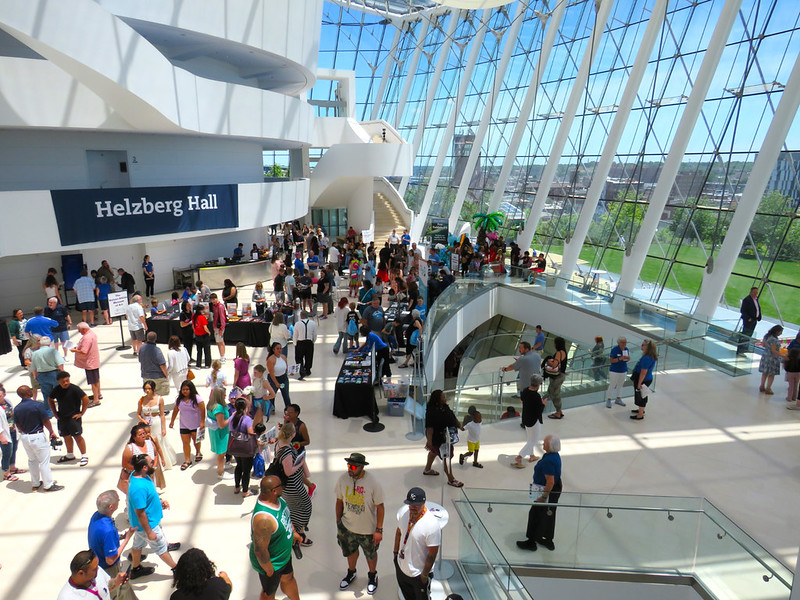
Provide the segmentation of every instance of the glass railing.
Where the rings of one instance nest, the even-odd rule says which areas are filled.
[[[713,598],[736,598],[740,600],[789,600],[793,573],[706,500],[702,498],[563,493],[558,504],[544,505],[556,509],[555,550],[532,553],[518,548],[515,542],[524,538],[524,527],[532,501],[524,491],[488,489],[463,490],[463,498],[455,501],[457,513],[468,533],[469,540],[462,540],[464,570],[484,575],[476,582],[486,584],[488,571],[496,574],[493,581],[511,595],[517,592],[518,580],[512,575],[524,569],[544,568],[578,572],[607,573],[642,575],[692,578]],[[478,553],[469,545],[473,543],[480,544]],[[496,592],[485,597],[503,597]]]
[[[535,298],[546,297],[594,313],[600,318],[613,319],[642,331],[642,338],[648,337],[668,341],[670,346],[696,358],[695,366],[710,366],[734,376],[749,374],[752,362],[749,357],[736,354],[740,344],[749,342],[734,331],[736,323],[720,323],[719,318],[711,322],[631,296],[627,297],[617,294],[612,302],[598,299],[596,294],[585,292],[570,286],[571,279],[563,279],[547,273],[548,283],[544,286],[544,276],[540,276],[543,283],[531,286],[506,275],[503,280],[486,281],[467,279],[457,280],[444,291],[430,309],[426,329],[426,339],[432,341],[445,323],[478,294],[488,293],[499,287],[510,286],[526,292]]]

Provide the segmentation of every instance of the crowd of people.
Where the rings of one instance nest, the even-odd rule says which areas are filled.
[[[243,499],[256,494],[249,559],[267,600],[280,589],[290,598],[300,598],[291,562],[313,543],[308,532],[316,489],[304,452],[312,441],[299,404],[291,402],[290,367],[298,364],[297,379],[312,378],[319,321],[334,318],[338,337],[332,351],[375,349],[379,374],[391,377],[391,363],[406,368],[416,357],[428,305],[454,280],[449,266],[457,262],[464,276],[483,266],[481,261],[504,263],[505,244],[500,237],[474,250],[468,239],[434,250],[425,258],[406,232],[393,231],[382,247],[362,243],[351,228],[343,242],[329,240],[321,229],[288,223],[266,244],[273,293],[259,281],[252,293],[252,306],[270,321],[271,346],[264,364],[253,364],[247,346],[237,343],[230,382],[225,372],[228,305],[237,305],[242,291],[230,280],[216,293],[199,281],[165,303],[153,302],[155,269],[148,255],[141,264],[145,293],[140,293],[132,276],[119,268],[116,276],[105,260],[97,271],[82,272],[74,287],[80,314],[77,343],[70,344],[71,315],[62,298],[55,272],[49,272],[44,283],[46,308],[36,307],[30,320],[16,309],[9,333],[31,381],[15,390],[20,402],[13,406],[0,385],[0,434],[4,478],[10,482],[29,472],[32,489],[53,492],[65,489],[53,478],[50,457],[60,437],[66,447],[56,463],[90,464],[82,417],[103,400],[95,320],[109,324],[108,294],[116,289],[128,291],[127,325],[140,371],[142,394],[123,454],[116,489],[101,493],[88,530],[90,550],[77,553],[70,565],[71,576],[59,597],[136,598],[129,582],[152,575],[157,567],[142,564],[143,550],[153,553],[172,570],[176,598],[229,597],[233,584],[198,547],[172,557],[182,547],[161,528],[168,502],[160,497],[168,483],[164,471],[192,468],[204,461],[203,446],[214,455],[213,466],[220,481],[232,481],[232,493]],[[543,511],[539,503],[557,504],[561,489],[560,437],[552,432],[542,439],[544,408],[552,402],[549,419],[562,420],[561,390],[569,365],[566,341],[556,335],[549,342],[540,325],[532,342],[521,341],[517,359],[502,370],[518,372],[517,394],[526,441],[510,465],[519,469],[536,462],[530,491],[538,493],[529,514],[526,540],[516,543],[521,549],[554,548],[555,509]],[[357,578],[358,557],[362,551],[367,564],[366,592],[373,595],[378,587],[377,554],[383,535],[385,511],[382,489],[363,453],[352,452],[335,487],[337,540],[348,567],[339,587],[347,590]],[[425,510],[426,491],[416,487],[409,490],[393,547],[396,580],[406,600],[427,598],[441,535],[437,521]],[[467,432],[466,452],[459,453],[458,464],[483,469],[479,461],[482,415],[472,407],[461,423],[447,404],[444,391],[435,389],[428,400],[425,420],[427,460],[422,474],[436,477],[435,460],[441,460],[448,485],[459,488],[452,462],[459,431]],[[635,407],[629,418],[643,420],[658,357],[655,343],[645,339],[637,365],[629,372],[631,353],[623,336],[607,354],[601,337],[591,349],[595,379],[602,379],[608,369],[607,407],[624,406],[623,385],[631,377]],[[154,304],[149,314],[177,313],[181,335],[170,337],[166,352],[158,346],[155,332],[147,332],[146,297]],[[770,393],[774,375],[773,342],[783,332],[773,328],[764,340],[767,353],[762,360],[762,392]],[[800,347],[791,348],[784,363],[794,382],[790,408],[797,407]],[[75,368],[83,370],[91,395],[72,382],[67,367],[72,353]],[[120,536],[112,519],[124,501],[129,528]],[[386,307],[393,302],[410,313],[407,319],[386,320]],[[17,468],[17,440],[28,456],[28,470]],[[278,403],[284,405],[279,427],[266,429]],[[516,265],[537,267],[538,263],[516,249]],[[130,571],[120,569],[124,550],[130,549]],[[177,424],[180,446],[177,453],[170,440]],[[503,418],[520,416],[512,405]],[[288,357],[288,345],[294,345],[294,362]],[[419,273],[431,274],[421,283]]]

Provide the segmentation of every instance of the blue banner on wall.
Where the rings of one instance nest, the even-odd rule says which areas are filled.
[[[67,246],[90,242],[214,229],[238,227],[238,185],[226,185],[214,185],[138,188],[65,190],[51,190],[51,196],[62,245]]]

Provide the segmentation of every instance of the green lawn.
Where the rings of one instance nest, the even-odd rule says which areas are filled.
[[[760,302],[764,315],[779,319],[776,303],[780,308],[780,316],[787,323],[800,324],[800,306],[797,289],[779,283],[800,284],[800,264],[788,261],[776,263],[769,277],[774,282],[760,294]],[[691,264],[675,264],[668,280],[666,287],[691,295],[699,295],[706,259],[701,247],[685,247],[680,249],[677,259]],[[731,275],[725,291],[726,302],[732,307],[738,307],[742,298],[748,294],[751,286],[760,278],[757,261],[739,258],[733,271],[743,275]],[[662,268],[666,268],[665,262],[655,258],[646,258],[640,277],[645,282],[657,282],[661,277]],[[621,273],[623,252],[615,250],[607,250],[603,257],[604,267],[612,273]],[[584,247],[580,255],[581,260],[593,263],[597,249],[593,247]],[[563,254],[563,246],[554,244],[549,251],[558,254]],[[655,254],[660,252],[658,246],[653,246],[650,253]]]

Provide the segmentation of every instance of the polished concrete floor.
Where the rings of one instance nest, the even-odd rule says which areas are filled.
[[[774,397],[757,394],[758,373],[736,379],[713,371],[689,370],[660,374],[657,392],[642,422],[630,421],[628,409],[595,405],[568,411],[562,421],[545,420],[544,434],[557,433],[563,438],[564,489],[569,491],[706,497],[793,570],[800,542],[800,526],[794,512],[800,491],[800,413],[785,410],[785,382],[776,380]],[[98,493],[115,487],[128,430],[135,422],[136,403],[141,394],[138,363],[129,350],[119,352],[120,325],[95,327],[101,344],[103,403],[83,418],[90,459],[88,467],[53,465],[57,480],[67,488],[57,493],[32,492],[27,474],[20,481],[3,484],[0,536],[0,598],[54,598],[69,575],[68,564],[74,553],[87,547],[86,530]],[[335,542],[333,486],[350,451],[362,451],[385,489],[387,538],[379,555],[380,586],[375,598],[396,598],[391,552],[394,517],[409,487],[424,486],[430,498],[450,507],[461,491],[447,486],[445,477],[423,477],[424,442],[405,438],[411,427],[408,417],[381,417],[387,429],[377,434],[363,432],[364,418],[341,420],[331,415],[335,379],[341,360],[330,352],[337,333],[333,318],[321,322],[312,377],[291,383],[292,401],[299,403],[310,432],[309,464],[318,487],[309,531],[314,544],[294,566],[304,600],[359,598],[366,597],[366,564],[359,562],[359,577],[348,591],[337,590],[346,565]],[[258,598],[259,584],[248,563],[249,518],[255,499],[234,495],[232,481],[218,481],[207,445],[204,461],[183,472],[176,468],[168,472],[166,497],[172,506],[165,514],[164,527],[170,541],[203,548],[220,569],[227,571],[235,584],[232,598]],[[532,469],[512,470],[507,463],[524,442],[517,421],[484,426],[480,459],[486,468],[454,467],[467,488],[527,489]],[[145,561],[157,567],[155,575],[133,582],[140,598],[167,598],[170,593],[170,571],[159,559]],[[13,353],[0,358],[0,379],[16,404],[15,387],[28,382]],[[445,529],[443,552],[446,557],[458,556],[458,527],[452,524]],[[266,349],[251,349],[251,364],[264,363]],[[68,364],[74,382],[88,390],[82,373]],[[232,378],[234,349],[228,347],[225,371]],[[176,429],[169,433],[176,451],[181,447]],[[20,447],[17,464],[27,468],[25,452]]]

